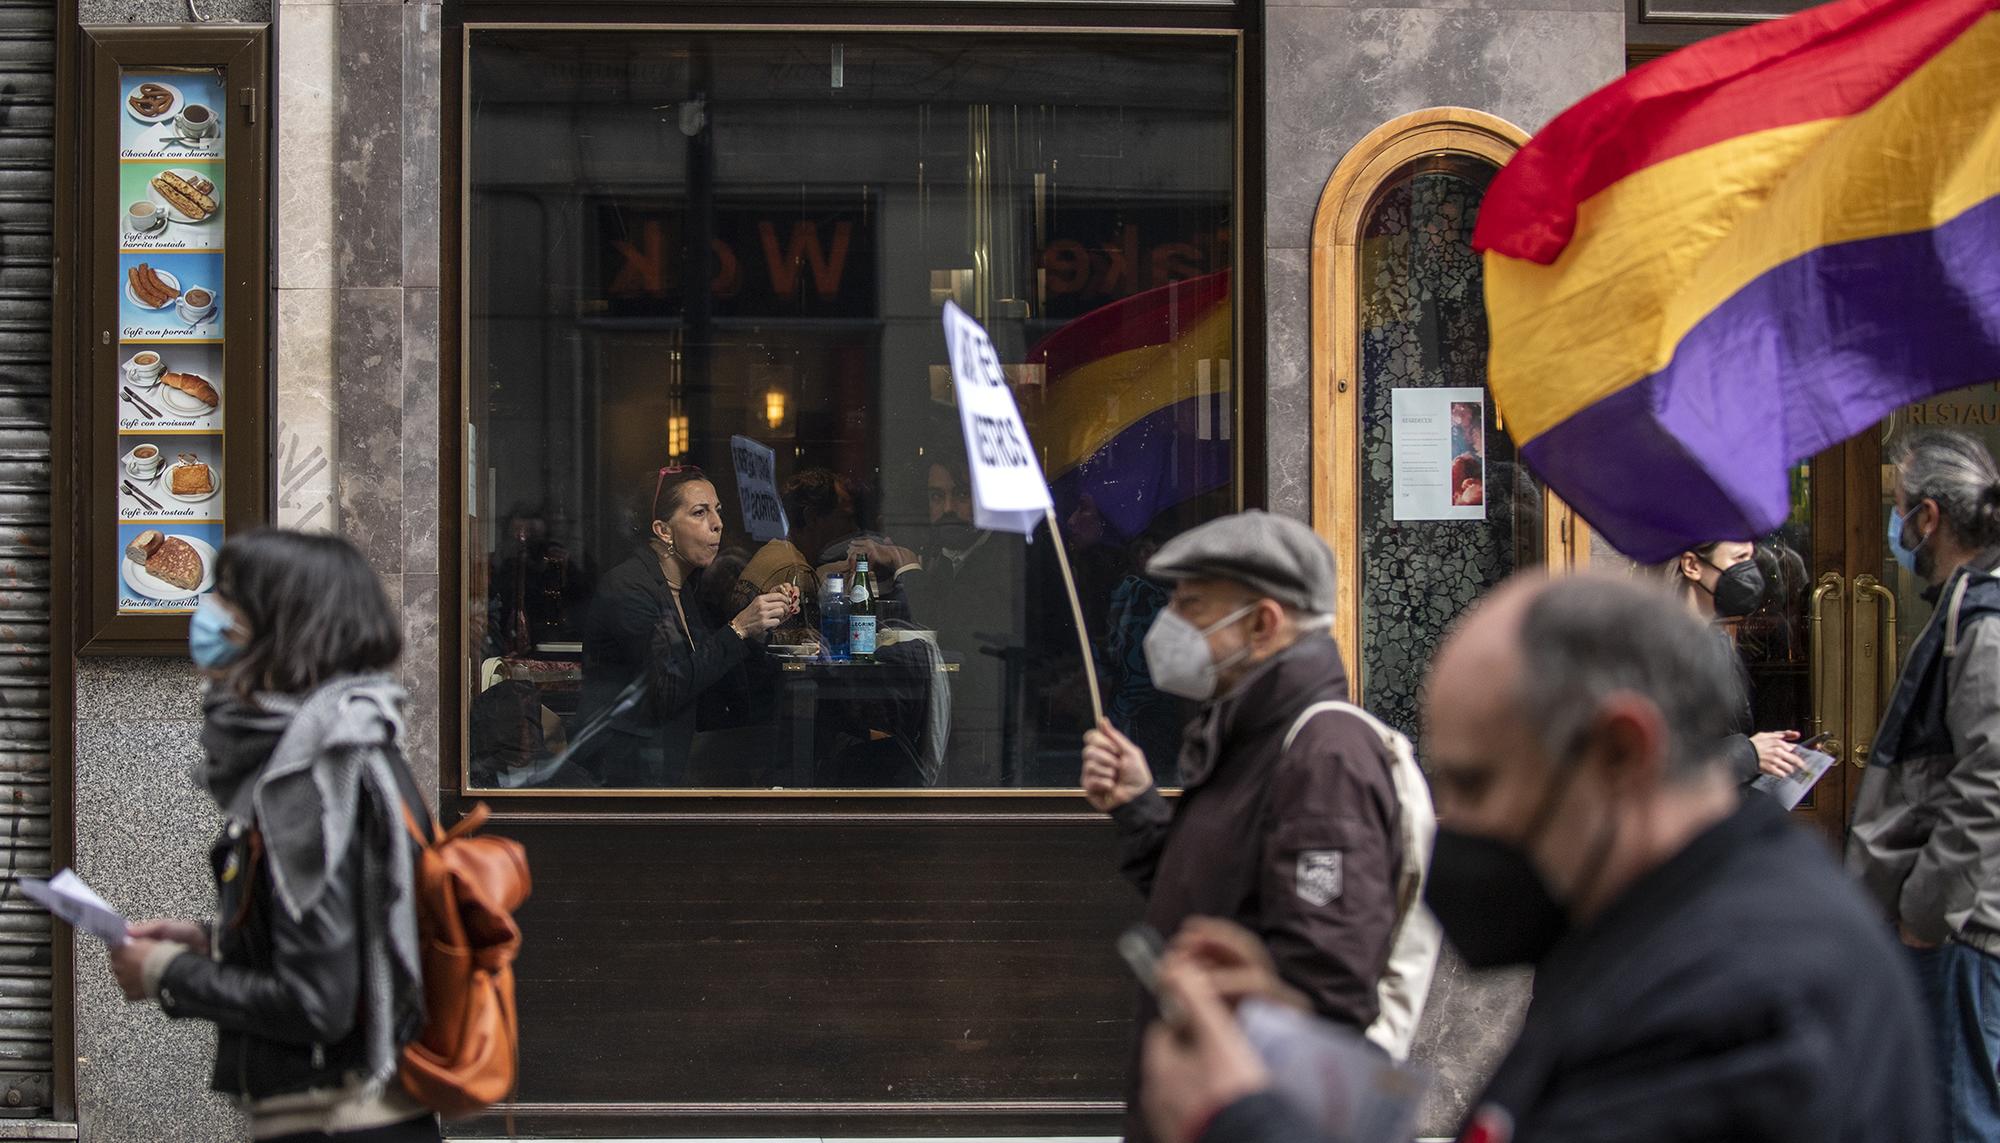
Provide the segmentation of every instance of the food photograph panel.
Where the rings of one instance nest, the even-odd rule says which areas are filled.
[[[222,343],[127,343],[122,345],[114,383],[118,386],[119,432],[218,432],[223,426],[222,406],[224,351]]]
[[[120,168],[120,201],[124,214],[121,224],[120,249],[131,251],[176,250],[220,250],[223,246],[222,220],[225,176],[223,164],[194,164],[167,162],[124,162]]]
[[[224,264],[222,253],[121,252],[119,256],[119,319],[121,340],[210,340],[222,337]]]
[[[121,522],[146,521],[222,520],[222,438],[218,435],[167,435],[140,432],[121,434],[117,473],[119,518]]]
[[[189,613],[194,609],[200,595],[213,589],[217,554],[224,536],[222,523],[162,523],[121,523],[118,529],[119,553],[119,614]]]
[[[125,158],[214,160],[222,155],[225,112],[220,75],[212,69],[125,72],[122,83],[122,153]]]

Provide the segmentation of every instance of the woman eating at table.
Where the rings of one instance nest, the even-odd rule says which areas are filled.
[[[798,609],[797,591],[788,584],[757,596],[725,622],[703,605],[697,591],[701,576],[721,551],[723,523],[717,489],[696,467],[675,465],[657,472],[642,546],[603,579],[584,634],[582,713],[592,734],[582,759],[610,787],[671,787],[688,785],[688,761],[701,707],[724,708],[740,703],[749,688],[748,666],[762,659],[765,635]]]

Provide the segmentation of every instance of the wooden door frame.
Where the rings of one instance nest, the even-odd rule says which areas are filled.
[[[1443,154],[1461,154],[1502,166],[1529,140],[1526,130],[1497,116],[1470,108],[1447,106],[1415,111],[1382,124],[1359,142],[1336,167],[1323,188],[1313,220],[1309,295],[1312,393],[1312,524],[1336,555],[1336,606],[1333,632],[1349,664],[1354,694],[1359,699],[1366,685],[1360,652],[1359,388],[1360,297],[1358,279],[1361,227],[1367,210],[1386,181],[1411,161]],[[1567,504],[1545,492],[1543,557],[1550,566],[1569,568],[1587,563],[1588,532]]]

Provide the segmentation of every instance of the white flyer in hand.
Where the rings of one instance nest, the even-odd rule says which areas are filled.
[[[1245,1000],[1237,1008],[1238,1023],[1271,1074],[1275,1092],[1318,1124],[1328,1137],[1348,1143],[1406,1143],[1413,1138],[1420,1102],[1430,1080],[1427,1072],[1397,1064],[1357,1034],[1290,1008],[1258,1000]]]
[[[958,407],[967,449],[974,494],[974,523],[980,528],[1030,535],[1053,509],[1052,499],[1020,412],[1006,383],[993,344],[981,326],[953,302],[945,302],[943,320]]]
[[[18,882],[24,894],[79,931],[93,934],[113,947],[122,946],[128,940],[126,919],[71,871],[66,868],[47,881],[23,876]]]
[[[1800,747],[1795,751],[1802,764],[1790,777],[1781,778],[1761,773],[1751,784],[1752,788],[1766,792],[1776,799],[1787,810],[1793,810],[1834,763],[1834,757],[1821,751]]]

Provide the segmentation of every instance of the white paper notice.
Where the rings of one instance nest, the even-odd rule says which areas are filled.
[[[1820,751],[1801,747],[1796,752],[1804,765],[1789,777],[1781,778],[1761,773],[1751,784],[1752,788],[1768,793],[1787,810],[1793,810],[1834,763],[1832,756]]]
[[[23,876],[18,882],[24,894],[79,931],[95,935],[113,947],[122,946],[127,940],[127,922],[121,915],[69,869],[64,869],[47,881]]]
[[[1392,391],[1392,460],[1393,518],[1398,521],[1433,520],[1481,521],[1486,518],[1484,456],[1484,389],[1468,388],[1400,388]]]
[[[1053,509],[1052,499],[1021,416],[1007,386],[992,343],[979,324],[950,301],[945,302],[943,319],[957,402],[967,448],[974,493],[975,526],[1030,535]]]
[[[775,454],[772,449],[752,439],[739,435],[731,437],[731,454],[746,528],[753,539],[761,542],[785,538],[790,530],[775,482]]]

